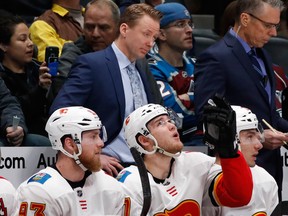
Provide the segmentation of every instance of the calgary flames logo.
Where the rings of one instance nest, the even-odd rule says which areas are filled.
[[[130,116],[128,116],[125,121],[125,125],[129,125],[128,124],[130,120]]]

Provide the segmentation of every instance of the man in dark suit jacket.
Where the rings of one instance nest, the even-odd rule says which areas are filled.
[[[281,198],[282,179],[283,175],[282,166],[282,161],[279,148],[283,145],[284,141],[288,141],[288,137],[283,132],[288,132],[288,122],[279,116],[276,111],[275,104],[275,80],[271,60],[268,54],[262,47],[273,36],[277,35],[277,27],[280,21],[280,14],[283,5],[280,0],[275,0],[270,4],[260,0],[254,1],[238,0],[237,7],[236,21],[234,27],[230,29],[223,39],[202,53],[197,60],[195,71],[195,100],[196,112],[201,123],[201,114],[204,106],[211,97],[216,93],[223,95],[231,104],[246,107],[252,110],[261,122],[263,118],[276,129],[280,131],[276,133],[267,129],[264,132],[265,140],[263,144],[264,148],[257,157],[257,164],[266,169],[276,180],[279,188],[279,197]],[[256,50],[257,56],[249,56],[250,50]],[[260,72],[256,64],[254,60],[256,60],[260,66]]]
[[[141,91],[143,105],[147,103],[162,103],[162,98],[153,75],[150,73],[148,65],[144,57],[150,49],[158,35],[160,24],[161,13],[152,7],[145,4],[134,4],[127,8],[121,18],[119,31],[119,35],[112,45],[103,50],[96,52],[83,55],[77,59],[70,72],[68,79],[63,86],[53,103],[50,110],[52,112],[57,109],[63,107],[80,105],[92,109],[98,114],[107,130],[108,138],[101,156],[101,161],[103,169],[111,175],[117,175],[119,169],[134,162],[133,158],[126,144],[122,128],[124,119],[135,109],[134,104],[132,89],[127,71],[127,66],[131,64],[136,66],[138,76],[140,80],[139,86]]]

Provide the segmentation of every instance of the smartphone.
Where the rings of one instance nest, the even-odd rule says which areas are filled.
[[[59,48],[55,46],[47,46],[45,52],[45,60],[47,65],[49,69],[49,73],[53,76],[57,76],[58,66],[58,62]]]

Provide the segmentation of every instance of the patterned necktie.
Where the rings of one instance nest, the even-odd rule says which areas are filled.
[[[268,77],[266,71],[264,71],[262,70],[260,65],[257,59],[257,57],[254,49],[251,49],[248,53],[248,55],[252,63],[252,65],[255,71],[257,71],[258,76],[261,83],[264,87],[269,97],[269,101],[271,98],[271,88]]]
[[[126,68],[128,76],[129,76],[130,82],[131,87],[133,95],[134,107],[136,109],[142,106],[143,104],[142,98],[141,83],[137,73],[138,73],[134,65],[132,64],[131,64],[126,67]]]

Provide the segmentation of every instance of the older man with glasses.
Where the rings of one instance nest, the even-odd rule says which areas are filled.
[[[156,6],[155,8],[164,14],[160,24],[160,33],[156,43],[159,52],[149,52],[149,63],[150,69],[156,80],[160,91],[164,100],[165,106],[172,108],[176,112],[183,116],[183,121],[182,128],[179,130],[182,142],[186,145],[202,145],[202,131],[198,131],[196,125],[196,119],[194,113],[194,67],[195,61],[186,55],[185,51],[189,50],[193,47],[192,36],[192,31],[194,27],[191,16],[186,8],[182,4],[176,3],[166,3]]]
[[[205,51],[198,57],[195,69],[195,97],[196,115],[198,115],[200,121],[204,106],[209,98],[217,92],[229,100],[231,104],[239,105],[248,108],[254,113],[260,121],[265,120],[274,128],[279,131],[274,132],[270,129],[266,129],[264,133],[265,139],[263,147],[259,152],[256,163],[268,171],[275,179],[278,185],[279,197],[281,201],[281,193],[283,172],[282,167],[282,161],[280,153],[280,147],[284,145],[288,140],[288,136],[284,132],[288,132],[288,122],[279,116],[275,107],[275,79],[270,55],[263,48],[270,38],[277,35],[277,28],[280,22],[280,14],[283,9],[283,2],[280,0],[237,0],[236,9],[235,24],[220,41]]]

